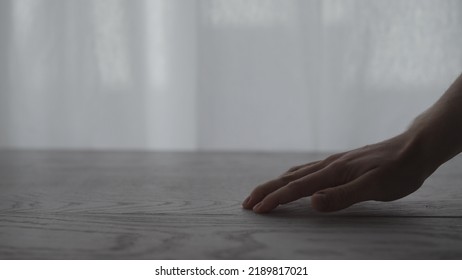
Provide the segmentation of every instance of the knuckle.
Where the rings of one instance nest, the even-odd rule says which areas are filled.
[[[257,186],[252,192],[251,195],[254,196],[260,196],[265,194],[265,189],[266,189],[264,185],[259,185],[261,186]]]
[[[345,189],[347,188],[339,188],[339,189],[335,191],[337,192],[335,198],[336,198],[338,202],[344,202],[348,199],[351,198],[349,192]]]
[[[331,155],[324,159],[325,164],[326,163],[329,163],[337,159],[338,157],[338,155],[336,154],[332,155]]]
[[[324,158],[324,162],[328,164],[333,162],[342,157],[345,153],[336,153],[338,154],[334,154],[329,156],[325,159]]]
[[[287,172],[289,173],[282,174],[278,179],[280,182],[286,184],[291,182],[297,179],[295,172]]]
[[[300,196],[303,195],[303,182],[299,181],[294,181],[286,185],[287,188],[290,192]]]
[[[286,172],[286,173],[290,173],[299,169],[301,167],[299,166],[293,166],[289,168]]]
[[[320,163],[322,163],[322,161],[320,160],[316,161],[314,161],[309,163],[298,165],[293,166],[286,171],[285,173],[291,173],[305,169],[316,166]]]
[[[335,170],[341,169],[345,168],[348,164],[349,163],[345,160],[339,159],[335,161],[330,164],[330,167]]]
[[[295,181],[288,183],[286,187],[289,189],[295,189],[299,188],[300,183],[298,181]]]

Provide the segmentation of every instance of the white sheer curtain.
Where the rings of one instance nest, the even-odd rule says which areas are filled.
[[[438,98],[449,84],[462,70],[462,2],[455,0],[387,0],[377,1],[357,0],[297,1],[261,0],[87,0],[0,0],[0,148],[75,148],[82,149],[105,148],[176,150],[340,150],[376,141],[402,131],[415,116]]]

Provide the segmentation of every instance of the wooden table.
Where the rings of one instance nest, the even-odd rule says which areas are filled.
[[[323,158],[326,154],[252,153],[234,153],[214,152],[184,153],[89,151],[0,151],[0,259],[462,259],[462,158],[458,157],[440,168],[419,191],[408,197],[394,202],[365,202],[335,214],[320,214],[310,209],[308,198],[280,207],[270,215],[258,215],[241,208],[240,203],[255,185],[274,177],[293,165]]]

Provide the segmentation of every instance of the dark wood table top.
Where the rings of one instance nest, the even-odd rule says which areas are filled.
[[[323,158],[326,154],[305,153],[165,152],[93,151],[0,151],[0,259],[462,259],[462,157],[457,157],[440,168],[415,194],[394,202],[365,202],[337,213],[323,214],[312,211],[307,198],[280,207],[269,215],[258,215],[240,208],[241,202],[255,185],[279,175],[290,166]]]

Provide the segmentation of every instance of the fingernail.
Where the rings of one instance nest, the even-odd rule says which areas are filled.
[[[264,203],[260,202],[253,207],[253,211],[258,211],[256,212],[260,211],[260,207],[261,208],[263,204]]]
[[[323,192],[317,192],[319,193],[315,193],[314,196],[319,197],[317,198],[323,202],[325,201],[326,197],[325,193]]]
[[[312,201],[316,204],[312,205],[319,211],[325,211],[326,208],[327,210],[327,206],[328,200],[327,202],[327,197],[324,192],[314,193],[315,200]]]
[[[242,206],[245,207],[246,207],[250,199],[250,196],[249,196],[243,201]]]

